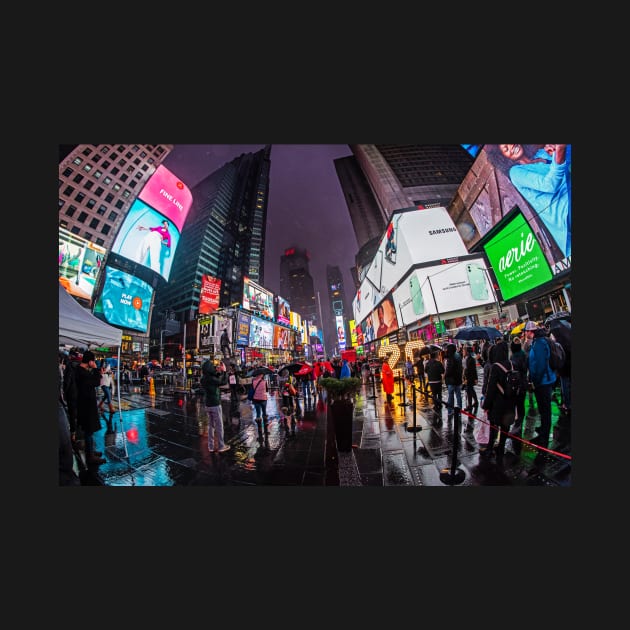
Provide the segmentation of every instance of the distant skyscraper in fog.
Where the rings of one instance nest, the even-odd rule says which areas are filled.
[[[306,249],[292,246],[286,249],[280,260],[280,295],[289,301],[291,310],[300,314],[302,318],[312,321],[320,328],[318,311],[317,296],[315,295],[313,279],[310,273],[309,265],[310,255]]]
[[[325,317],[324,328],[327,340],[330,340],[326,347],[332,349],[337,343],[337,316],[343,317],[344,322],[344,331],[346,340],[349,340],[350,331],[348,325],[347,318],[352,316],[352,309],[348,310],[346,303],[345,292],[342,273],[338,266],[327,265],[326,269],[327,287],[329,303],[329,318]]]

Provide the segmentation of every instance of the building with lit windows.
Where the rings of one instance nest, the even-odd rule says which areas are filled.
[[[321,327],[317,297],[315,293],[313,279],[309,270],[310,253],[305,249],[293,246],[286,249],[280,260],[280,295],[289,301],[292,310],[301,314],[302,319],[315,323],[317,327]]]

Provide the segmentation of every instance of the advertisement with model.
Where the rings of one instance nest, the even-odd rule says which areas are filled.
[[[273,302],[274,294],[249,279],[245,276],[243,287],[243,308],[252,311],[257,311],[263,315],[272,319],[274,316],[274,311]]]
[[[201,284],[200,298],[198,311],[200,315],[203,314],[209,314],[218,309],[219,305],[220,296],[221,280],[207,274],[203,274]]]

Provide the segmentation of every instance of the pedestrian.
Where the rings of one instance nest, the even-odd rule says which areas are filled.
[[[408,356],[405,365],[405,378],[410,388],[414,388],[414,366],[410,358]]]
[[[59,462],[59,486],[76,486],[80,485],[80,480],[74,471],[74,455],[67,412],[67,405],[64,398],[63,387],[63,375],[59,372],[58,389],[59,387],[58,406],[58,420],[59,442],[58,452]],[[62,361],[68,357],[61,357]]]
[[[77,400],[78,394],[76,380],[76,371],[80,363],[79,353],[71,350],[68,355],[64,360],[63,379],[63,392],[66,408],[67,417],[69,424],[71,439],[73,443],[77,441],[77,430],[78,426],[77,415]]]
[[[341,379],[346,378],[350,378],[351,376],[351,371],[350,366],[348,360],[344,359],[343,358],[342,365],[340,371],[340,377]]]
[[[550,350],[546,330],[532,321],[528,321],[525,328],[527,338],[531,343],[528,362],[529,376],[530,382],[533,387],[541,424],[537,436],[530,442],[548,449],[551,430],[551,401],[552,393],[557,377],[556,373],[549,365]],[[538,457],[543,455],[539,452]]]
[[[456,413],[459,422],[462,405],[462,383],[463,369],[461,356],[453,342],[446,345],[444,381],[447,387],[448,394],[447,403],[447,416],[449,423],[454,417]]]
[[[516,397],[515,404],[515,418],[514,422],[509,431],[513,436],[522,437],[523,425],[525,418],[525,400],[528,388],[528,359],[522,347],[521,341],[519,337],[515,337],[511,342],[510,347],[510,359],[514,369],[518,371],[521,376],[520,386],[520,390]],[[522,444],[521,440],[512,440],[512,449],[516,455],[520,455]]]
[[[205,396],[205,405],[208,416],[208,451],[213,452],[222,453],[230,450],[230,445],[225,444],[224,437],[223,417],[222,412],[220,387],[226,384],[227,380],[225,367],[223,363],[216,365],[210,360],[206,360],[202,366],[202,376],[200,384],[204,390]]]
[[[263,441],[263,435],[268,435],[268,419],[266,407],[268,398],[268,385],[263,373],[254,376],[252,383],[253,391],[253,398],[252,402],[254,406],[255,418],[259,433],[259,440]],[[287,406],[288,411],[288,405],[284,405],[285,397],[283,392],[283,406]],[[290,412],[294,409],[291,407]]]
[[[283,415],[281,421],[281,425],[285,427],[287,431],[287,437],[295,437],[296,422],[294,414],[290,413],[289,409],[284,406],[280,408]]]
[[[94,353],[88,350],[83,353],[81,361],[76,371],[77,397],[77,422],[83,433],[85,465],[100,465],[107,462],[102,457],[103,453],[95,449],[93,435],[102,428],[99,413],[97,398],[97,389],[100,385],[101,377],[100,371],[97,367]]]
[[[227,328],[224,329],[220,337],[220,347],[225,359],[231,357],[230,339],[228,335]]]
[[[384,390],[386,394],[386,398],[387,402],[392,402],[394,397],[393,398],[394,386],[394,375],[392,369],[387,361],[385,361],[382,366],[381,373],[381,380]]]
[[[511,363],[508,357],[509,351],[507,343],[499,339],[492,347],[488,380],[484,399],[481,407],[487,411],[490,424],[490,434],[487,448],[481,453],[485,456],[489,457],[495,452],[497,463],[502,463],[509,427],[514,423],[516,398],[507,394],[506,389],[506,372],[512,369]],[[499,442],[496,449],[492,448],[500,430]]]
[[[425,365],[423,356],[418,353],[414,354],[415,361],[414,363],[416,372],[418,376],[419,382],[419,389],[426,398],[426,384]]]
[[[232,405],[238,404],[240,401],[238,392],[239,388],[240,382],[239,376],[234,363],[230,363],[227,375],[227,380],[230,392],[230,399]]]
[[[463,382],[466,391],[467,403],[466,411],[470,414],[467,422],[466,431],[472,431],[474,427],[474,417],[478,413],[479,403],[475,387],[478,381],[477,364],[474,352],[473,346],[467,344],[465,351]]]
[[[131,379],[129,367],[124,364],[121,376],[122,387],[124,392],[129,393],[130,391]]]
[[[100,387],[103,394],[98,406],[99,412],[103,412],[103,407],[106,403],[108,405],[108,409],[112,414],[115,410],[112,402],[113,386],[113,380],[111,368],[107,363],[103,363],[101,367],[101,374]]]
[[[433,402],[433,409],[440,417],[438,423],[441,423],[442,400],[443,377],[445,370],[442,361],[438,359],[438,352],[434,350],[430,353],[430,357],[425,367],[428,385],[430,389]]]

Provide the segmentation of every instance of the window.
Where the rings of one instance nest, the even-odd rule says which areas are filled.
[[[104,188],[103,188],[100,186],[98,186],[94,192],[95,195],[99,197],[104,193]]]
[[[134,145],[132,148],[133,151],[136,152],[139,150],[139,146],[138,145]]]
[[[88,148],[86,148],[82,153],[83,155],[88,156],[92,153],[92,150]]]
[[[94,174],[93,174],[96,179],[99,179],[102,175],[103,174],[102,171],[98,170],[96,170]]]
[[[70,177],[70,176],[74,171],[72,168],[68,167],[62,173],[64,177]]]
[[[103,146],[100,151],[104,154],[108,152],[109,151],[109,147],[107,146]]]
[[[73,179],[74,182],[78,184],[84,179],[84,175],[78,173]]]
[[[123,197],[125,198],[129,198],[131,194],[131,192],[129,189],[125,189],[122,194]]]
[[[80,165],[82,162],[83,161],[82,158],[77,156],[73,161],[74,164]]]
[[[107,210],[107,206],[103,204],[101,204],[98,209],[97,212],[97,214],[102,215],[104,215]]]
[[[59,224],[61,228],[68,229],[68,222],[64,220],[60,220]]]
[[[83,212],[82,210],[77,219],[78,222],[83,223],[84,223],[87,218],[88,218],[88,214],[84,211]]]
[[[116,211],[111,211],[108,216],[107,219],[108,221],[115,222],[118,217],[118,213],[114,212]]]
[[[101,229],[101,233],[105,234],[106,235],[110,233],[111,227],[110,225],[104,224]]]
[[[136,166],[140,164],[141,162],[140,158],[138,158],[134,159],[134,162],[133,162]]]
[[[141,167],[142,171],[146,172],[148,169],[149,168],[147,164],[145,164]]]
[[[125,147],[123,145],[119,145],[117,149],[118,151],[122,153],[124,151]]]
[[[89,227],[93,229],[96,229],[99,224],[99,219],[95,218],[93,218],[90,222]]]
[[[141,180],[143,176],[141,172],[137,172],[134,176],[136,179]]]
[[[127,152],[125,155],[125,156],[127,159],[131,159],[133,155],[131,152]]]
[[[59,198],[58,201],[58,208],[60,209],[65,203],[65,201],[63,199]]]
[[[147,154],[145,151],[142,151],[140,154],[141,158],[146,158]]]
[[[102,168],[104,169],[108,169],[110,167],[111,163],[108,161],[104,161],[102,164]]]
[[[105,202],[107,203],[111,203],[114,199],[114,195],[112,193],[108,193],[105,198]]]
[[[72,217],[77,210],[77,207],[73,205],[70,205],[68,209],[67,209],[65,213],[68,217]]]
[[[80,230],[81,229],[77,226],[73,226],[71,229],[71,232],[74,234],[79,234]]]
[[[100,161],[101,157],[100,155],[96,155],[92,157],[92,161],[95,163],[98,163]]]
[[[133,180],[129,182],[129,185],[132,189],[135,188],[138,182],[137,182]]]
[[[121,181],[126,182],[128,178],[128,175],[124,174],[120,176]]]
[[[111,171],[112,175],[117,175],[119,173],[119,169],[117,167],[113,167]]]
[[[85,194],[82,192],[78,192],[76,196],[75,195],[75,200],[77,200],[80,204],[85,198]]]
[[[127,164],[126,160],[122,159],[118,161],[118,164],[120,167],[124,167],[126,163]]]
[[[118,200],[115,205],[116,208],[121,209],[124,207],[124,203],[122,200]]]
[[[96,203],[95,199],[91,198],[90,198],[86,204],[86,205],[88,208],[93,209]]]
[[[121,185],[117,183],[115,183],[113,187],[113,188],[115,191],[119,191],[121,189]]]
[[[92,234],[88,232],[84,232],[84,236],[87,240],[91,241],[93,237],[93,235]]]
[[[112,180],[109,176],[106,176],[104,179],[104,184],[107,185],[111,184]]]
[[[86,164],[83,168],[84,171],[88,172],[92,170],[92,165],[88,164]]]
[[[133,166],[129,166],[126,170],[129,174],[133,173],[135,169],[134,168]]]
[[[64,189],[63,194],[67,196],[71,196],[75,189],[74,187],[69,185]]]
[[[94,184],[94,182],[90,180],[89,180],[85,182],[83,186],[86,190],[91,190]]]

